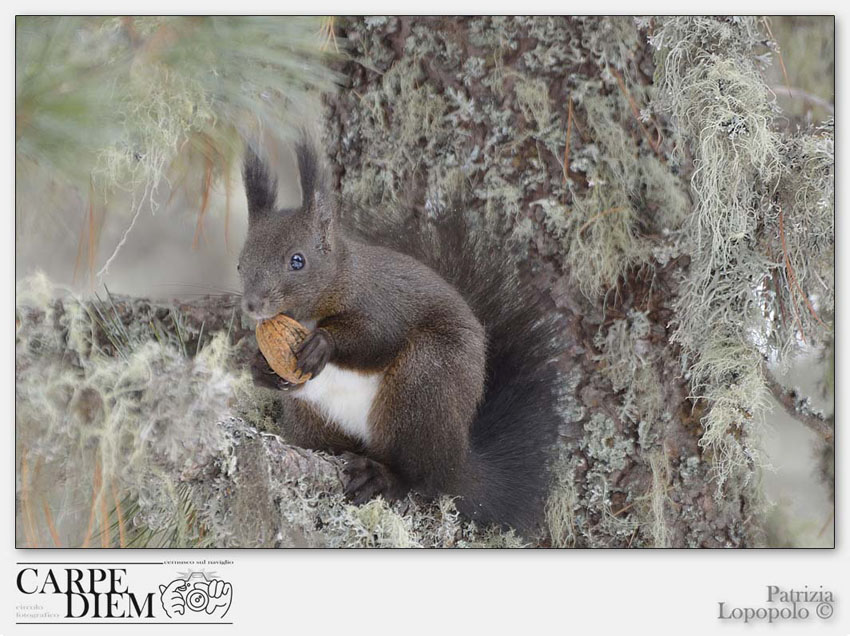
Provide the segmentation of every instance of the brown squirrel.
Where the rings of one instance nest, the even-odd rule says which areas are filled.
[[[328,187],[329,178],[313,142],[303,139],[295,145],[303,201],[297,209],[280,209],[276,203],[277,180],[254,151],[247,148],[243,172],[249,212],[248,234],[239,260],[244,312],[258,321],[284,313],[313,330],[295,353],[299,370],[313,378],[295,387],[276,375],[258,350],[251,367],[256,384],[285,392],[281,422],[286,437],[296,445],[345,454],[345,494],[358,505],[378,495],[392,501],[413,489],[430,497],[442,493],[457,496],[456,506],[463,515],[481,524],[495,523],[532,534],[539,523],[548,486],[548,465],[561,419],[557,409],[554,329],[534,292],[518,283],[515,262],[503,248],[485,240],[485,230],[473,230],[460,210],[423,223],[428,227],[394,226],[387,215],[360,209],[356,227],[343,227],[338,203]]]

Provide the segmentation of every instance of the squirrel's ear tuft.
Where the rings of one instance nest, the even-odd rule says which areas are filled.
[[[309,210],[315,206],[317,201],[326,195],[327,185],[325,171],[315,144],[310,137],[305,134],[295,145],[295,152],[297,160],[302,197],[301,209]]]
[[[328,189],[328,177],[316,144],[311,135],[306,132],[302,132],[302,137],[295,143],[295,152],[297,160],[302,197],[301,211],[307,214],[317,239],[317,249],[323,252],[332,251],[335,243],[334,231],[336,210],[334,198]]]
[[[248,204],[249,220],[257,218],[263,214],[275,210],[277,191],[277,179],[270,174],[268,167],[259,157],[250,146],[246,145],[243,169],[243,177]]]

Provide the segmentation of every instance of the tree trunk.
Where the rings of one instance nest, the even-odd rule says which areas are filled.
[[[667,127],[657,116],[644,117],[655,69],[646,34],[632,18],[384,17],[346,20],[341,27],[351,59],[340,66],[348,85],[327,100],[326,125],[336,180],[345,200],[388,207],[411,191],[425,192],[424,210],[438,212],[447,192],[460,189],[468,208],[491,220],[496,231],[519,242],[524,280],[538,288],[567,322],[561,341],[564,397],[562,446],[548,516],[552,545],[599,546],[750,546],[760,541],[757,527],[749,521],[753,494],[746,471],[731,471],[719,490],[710,453],[701,447],[703,402],[689,399],[678,346],[671,341],[673,305],[690,257],[677,251],[668,234],[690,210],[686,180],[677,175],[688,167],[671,163]]]

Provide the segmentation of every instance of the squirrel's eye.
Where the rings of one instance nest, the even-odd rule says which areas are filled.
[[[299,252],[291,256],[290,263],[290,268],[293,270],[299,270],[303,268],[305,264],[305,259]]]

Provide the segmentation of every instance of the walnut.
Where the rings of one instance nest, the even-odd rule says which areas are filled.
[[[256,329],[256,337],[260,350],[273,370],[283,379],[294,384],[301,384],[310,379],[311,374],[301,374],[296,368],[296,359],[295,352],[309,333],[307,329],[298,322],[287,316],[280,314],[271,319],[260,322]]]

